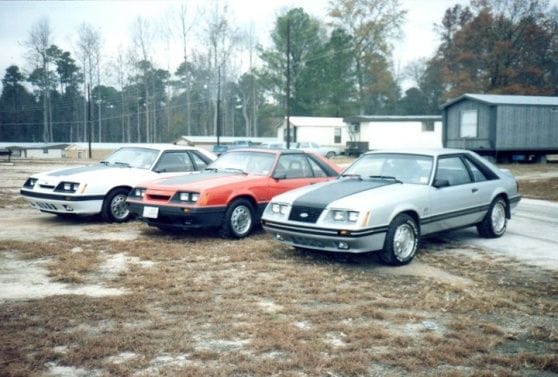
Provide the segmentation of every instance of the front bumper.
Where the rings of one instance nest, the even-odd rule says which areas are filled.
[[[387,227],[375,228],[368,229],[361,231],[349,232],[348,235],[340,235],[338,230],[295,226],[287,224],[268,221],[264,220],[262,223],[263,228],[272,235],[274,239],[286,244],[296,247],[333,252],[354,253],[362,253],[380,250],[383,248],[387,230]]]
[[[24,190],[20,190],[20,193],[25,200],[34,208],[44,212],[59,214],[68,214],[91,215],[101,213],[104,197],[103,195],[79,195],[41,193]]]
[[[188,207],[179,207],[132,202],[128,201],[128,207],[130,212],[138,216],[138,219],[152,226],[181,229],[195,229],[217,227],[222,224],[227,207],[194,208]],[[157,218],[144,217],[144,207],[157,208]]]

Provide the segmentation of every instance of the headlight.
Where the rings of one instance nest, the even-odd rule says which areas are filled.
[[[355,211],[337,210],[333,210],[332,213],[332,219],[336,222],[354,223],[358,220],[359,212]]]
[[[139,188],[135,188],[130,192],[129,196],[135,198],[139,198],[143,199],[145,194],[146,189],[145,188],[141,188],[137,187]]]
[[[290,205],[282,203],[272,202],[270,202],[264,211],[265,215],[269,217],[270,218],[280,219],[284,219],[289,213],[290,209]]]
[[[272,203],[271,208],[272,213],[277,214],[286,215],[288,211],[288,206],[284,204],[274,203]]]
[[[176,194],[174,198],[179,201],[184,202],[191,203],[195,203],[199,200],[200,194],[201,193],[191,192],[180,192]]]
[[[24,183],[24,187],[31,188],[33,188],[35,185],[37,181],[37,179],[35,178],[30,178]]]
[[[79,183],[71,182],[60,182],[54,191],[56,192],[75,193],[78,189],[80,185]]]

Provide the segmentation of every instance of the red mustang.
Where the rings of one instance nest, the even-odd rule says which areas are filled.
[[[337,175],[341,170],[338,166],[315,154],[298,150],[272,150],[241,149],[227,152],[207,167],[205,171],[198,174],[183,175],[162,179],[139,185],[130,191],[127,201],[130,211],[143,221],[162,230],[206,228],[219,228],[222,237],[242,238],[250,234],[255,225],[259,223],[260,217],[266,205],[274,196],[295,188],[331,179]]]

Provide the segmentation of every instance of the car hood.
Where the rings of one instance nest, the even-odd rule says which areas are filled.
[[[268,177],[262,176],[249,175],[233,172],[202,172],[202,173],[183,175],[155,180],[150,182],[145,182],[139,185],[150,190],[167,191],[186,190],[199,192],[229,185],[244,185],[267,178]]]
[[[34,175],[32,176],[38,179],[42,182],[51,183],[55,183],[63,181],[67,181],[80,183],[82,182],[107,181],[121,181],[125,179],[133,179],[132,184],[139,180],[146,179],[153,174],[150,170],[99,164],[93,165],[81,166],[56,170]]]
[[[397,200],[403,195],[407,196],[428,190],[428,186],[424,185],[399,183],[389,180],[368,180],[346,179],[337,179],[337,180],[314,185],[291,191],[275,197],[273,201],[286,203],[297,206],[325,209],[326,207],[331,208],[346,208],[348,209],[375,206],[376,204],[382,205],[389,201]]]

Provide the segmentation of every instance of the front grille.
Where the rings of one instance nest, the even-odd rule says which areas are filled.
[[[310,207],[294,206],[291,211],[289,218],[289,220],[303,222],[312,223],[316,223],[322,211],[321,209],[314,208]]]
[[[170,195],[159,195],[147,194],[147,199],[157,201],[162,201],[166,202],[170,199]]]
[[[44,189],[54,189],[55,187],[56,186],[48,185],[40,184],[39,186]]]

